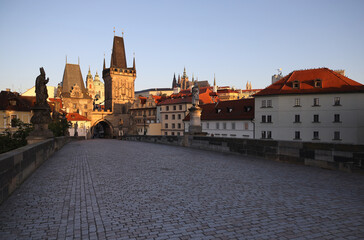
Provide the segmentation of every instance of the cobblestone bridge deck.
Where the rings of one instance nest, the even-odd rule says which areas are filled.
[[[364,176],[297,165],[281,163],[262,159],[232,155],[154,144],[113,140],[90,140],[70,143],[51,157],[8,199],[0,207],[0,239],[210,239],[364,239]]]

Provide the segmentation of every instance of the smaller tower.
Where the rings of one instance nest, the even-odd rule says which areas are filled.
[[[174,75],[172,83],[172,89],[176,88],[177,87],[177,83],[175,73],[174,74]]]
[[[93,78],[90,70],[90,66],[89,69],[88,73],[86,77],[86,86],[88,93],[91,98],[93,98],[95,93],[94,90]]]
[[[214,73],[214,78],[213,91],[215,93],[217,93],[217,88],[215,75]]]

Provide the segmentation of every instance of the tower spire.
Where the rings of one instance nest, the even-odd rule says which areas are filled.
[[[105,64],[106,66],[105,61],[105,52],[104,54],[103,67],[104,70],[106,68]]]
[[[135,60],[135,51],[133,54],[133,69],[135,70],[136,69]]]

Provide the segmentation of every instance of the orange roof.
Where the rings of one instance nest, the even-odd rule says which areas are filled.
[[[334,71],[327,68],[317,68],[319,69],[298,70],[293,72],[276,82],[254,95],[255,96],[273,95],[284,94],[299,94],[322,93],[350,92],[364,92],[364,85],[363,85],[340,74]],[[318,80],[321,80],[321,87],[316,87],[314,83]],[[298,82],[299,87],[294,88],[294,82]]]
[[[192,103],[192,95],[191,90],[182,90],[177,94],[173,94],[168,98],[164,100],[161,101],[159,105],[165,105],[183,103]],[[212,93],[211,89],[208,87],[201,87],[203,88],[199,88],[199,100],[200,104],[212,103],[213,102],[212,97],[215,98],[215,101],[218,101],[218,99],[214,94],[210,95],[210,93]]]
[[[223,101],[215,103],[200,105],[202,109],[201,120],[250,120],[254,119],[254,99],[252,98],[250,99],[241,99],[237,100]],[[190,119],[189,113],[183,121],[189,121]]]
[[[68,113],[66,116],[67,120],[70,121],[92,121],[83,116],[78,113]]]

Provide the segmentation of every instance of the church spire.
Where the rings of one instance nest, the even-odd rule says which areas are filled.
[[[135,60],[135,53],[133,53],[133,69],[135,70],[136,69]]]
[[[103,67],[104,70],[106,68],[105,59],[105,52],[104,54]]]
[[[214,92],[216,93],[217,92],[217,88],[216,81],[215,72],[214,74],[214,78],[213,91]]]
[[[176,76],[174,72],[174,75],[172,83],[172,89],[176,88],[177,86]]]

